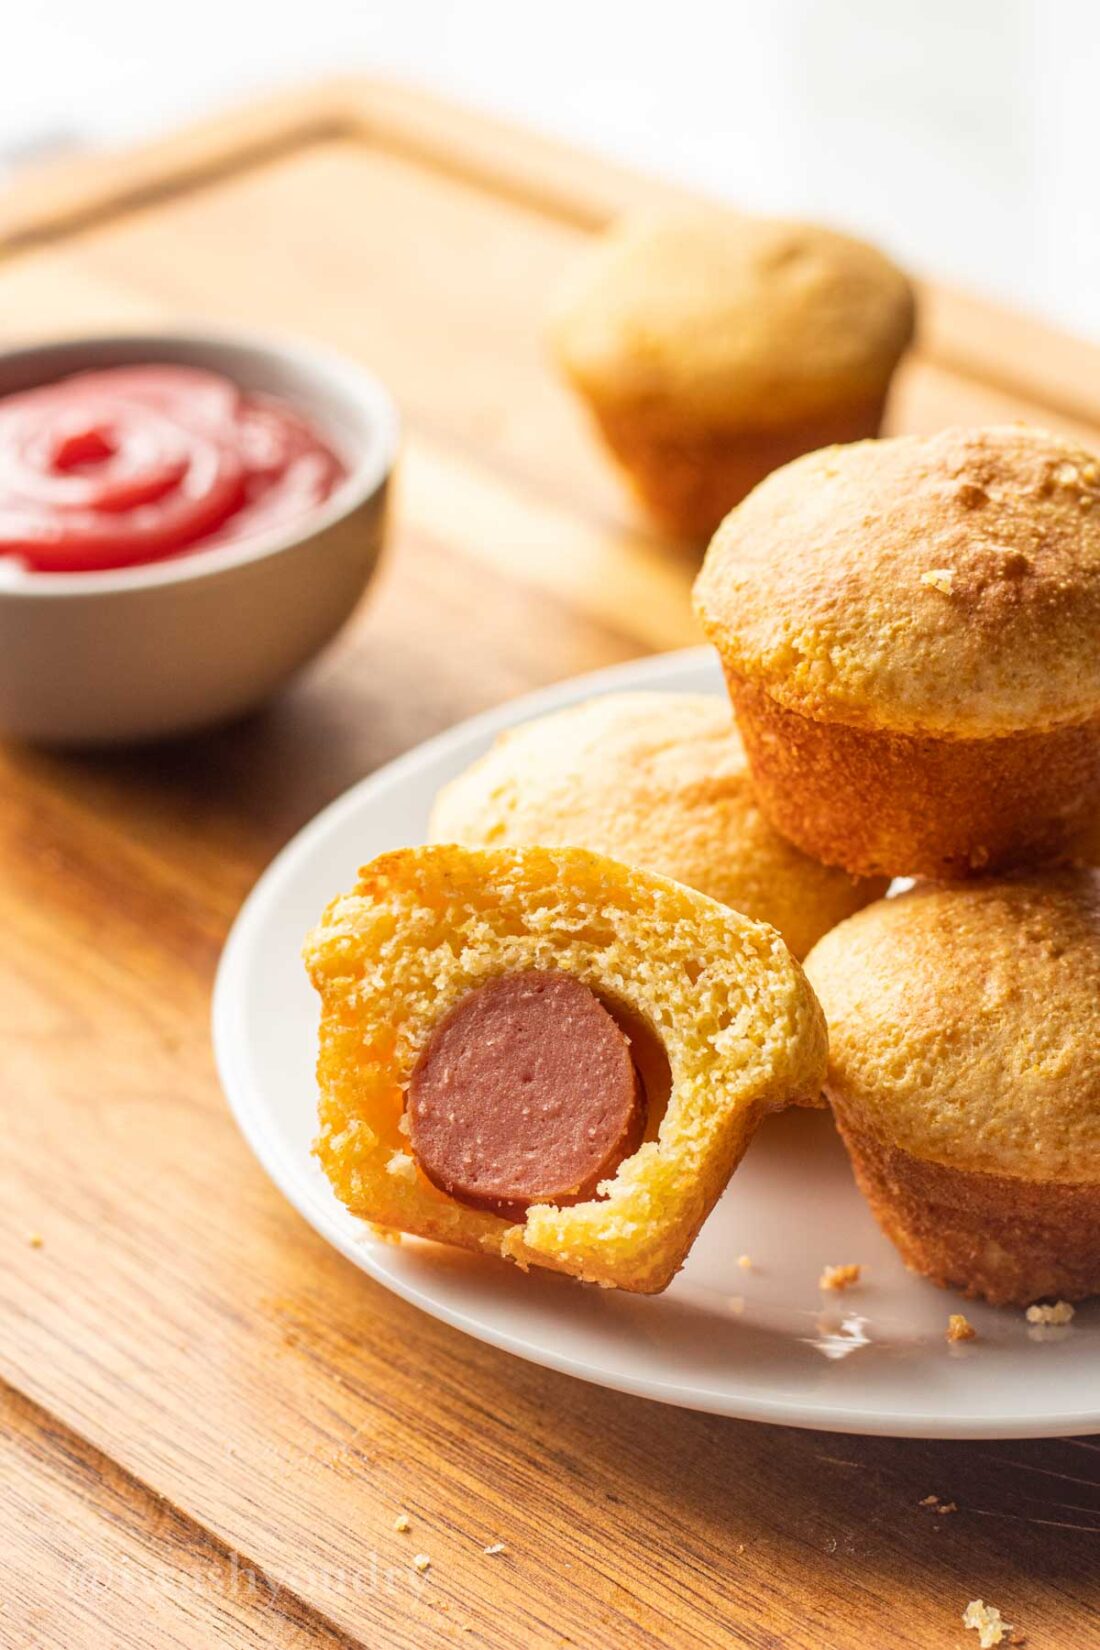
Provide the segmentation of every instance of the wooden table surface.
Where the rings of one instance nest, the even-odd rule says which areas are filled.
[[[266,861],[317,809],[366,772],[456,719],[529,688],[614,660],[695,640],[688,600],[693,558],[659,543],[633,516],[544,358],[539,333],[547,296],[582,240],[620,206],[670,191],[402,90],[351,83],[278,100],[129,156],[34,177],[0,201],[0,335],[6,340],[194,317],[291,329],[343,348],[389,379],[407,418],[404,456],[388,561],[352,627],[293,691],[244,723],[186,742],[116,755],[0,750],[0,1074],[6,1147],[0,1157],[2,1444],[0,1644],[6,1647],[444,1646],[820,1650],[975,1646],[959,1619],[969,1598],[995,1602],[1039,1650],[1100,1646],[1100,1440],[964,1445],[835,1437],[681,1412],[583,1385],[477,1344],[393,1298],[326,1247],[269,1184],[234,1129],[214,1074],[207,1021],[218,952],[241,899]],[[1100,351],[929,287],[923,347],[903,372],[892,416],[897,429],[1023,415],[1100,437]],[[946,1517],[919,1505],[932,1492],[959,1507]]]

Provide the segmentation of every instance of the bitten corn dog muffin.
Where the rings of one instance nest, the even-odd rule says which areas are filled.
[[[886,891],[885,879],[857,881],[802,854],[775,831],[761,813],[741,743],[725,700],[702,694],[636,692],[605,695],[503,733],[488,753],[439,793],[433,812],[429,838],[476,848],[508,845],[581,846],[672,878],[778,929],[793,953],[800,958],[826,930]]]
[[[864,909],[822,939],[806,961],[830,1028],[830,1059],[826,1090],[861,1186],[883,1228],[910,1266],[936,1281],[998,1304],[1027,1304],[1045,1296],[1074,1300],[1100,1291],[1100,873],[1081,869],[1016,875],[986,882],[926,885]]]
[[[775,467],[820,445],[878,434],[890,378],[913,332],[914,298],[908,281],[882,254],[859,241],[819,226],[698,207],[626,220],[616,225],[578,268],[559,303],[551,335],[560,365],[585,402],[641,501],[664,527],[686,537],[706,540],[730,508]]]
[[[473,852],[457,847],[427,847],[388,854],[364,868],[354,891],[335,900],[305,947],[308,971],[322,998],[319,1158],[339,1197],[354,1214],[390,1228],[572,1274],[587,1281],[650,1294],[668,1285],[765,1113],[816,1096],[825,1070],[825,1030],[820,1008],[779,935],[680,885],[580,850],[529,848]]]
[[[1100,805],[1100,464],[1071,440],[1039,430],[1016,425],[862,443],[809,455],[771,476],[727,519],[713,541],[696,586],[697,611],[721,658],[762,805],[775,826],[804,851],[854,873],[948,877],[1083,854]]]

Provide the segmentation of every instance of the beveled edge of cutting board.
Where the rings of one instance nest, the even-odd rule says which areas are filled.
[[[32,167],[0,194],[0,260],[6,260],[152,204],[159,203],[314,143],[344,139],[373,142],[520,204],[595,232],[626,209],[707,198],[697,191],[642,174],[549,137],[394,81],[359,76],[332,79],[249,102],[138,146]],[[1100,425],[1100,343],[1082,339],[994,302],[926,279],[918,282],[922,306],[918,357],[1070,419]]]

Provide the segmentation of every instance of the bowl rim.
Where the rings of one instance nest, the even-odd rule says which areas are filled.
[[[372,432],[363,453],[348,465],[347,474],[323,503],[307,511],[299,520],[270,528],[240,542],[217,545],[123,568],[71,573],[23,571],[16,582],[0,583],[0,600],[92,597],[200,581],[293,550],[311,540],[375,497],[391,475],[396,460],[401,418],[391,392],[377,375],[341,353],[297,336],[231,326],[215,327],[182,325],[168,328],[138,328],[66,335],[0,349],[0,372],[11,362],[40,360],[47,373],[51,357],[70,355],[87,346],[99,351],[148,345],[150,362],[156,363],[158,350],[240,349],[280,360],[328,382],[364,408]]]

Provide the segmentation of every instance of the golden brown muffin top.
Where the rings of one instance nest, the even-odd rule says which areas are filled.
[[[821,865],[786,842],[761,815],[743,749],[725,698],[702,694],[637,692],[604,695],[505,732],[486,755],[439,793],[431,821],[431,840],[480,847],[532,844],[585,847],[678,881],[780,930],[795,955],[802,956],[822,933],[886,889],[884,879],[857,882],[844,872]]]
[[[769,427],[882,392],[913,331],[914,300],[908,281],[884,255],[858,240],[819,226],[703,207],[622,220],[613,227],[578,268],[558,307],[552,335],[562,366],[578,388],[605,405],[666,407],[680,419],[725,428]]]
[[[1083,721],[1100,714],[1100,462],[1069,439],[1024,425],[947,431],[825,449],[776,470],[727,518],[713,539],[696,586],[696,606],[706,630],[732,671],[760,683],[782,706],[820,719],[904,731],[989,736]]]
[[[895,899],[876,902],[825,936],[807,958],[806,971],[826,1013],[830,1039],[829,1091],[847,1119],[919,1158],[962,1169],[1037,1180],[1089,1183],[1100,1181],[1100,872],[1075,870],[971,884],[923,885]]]

